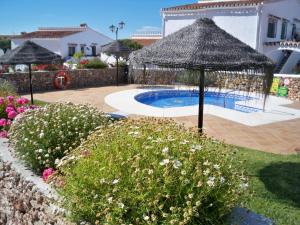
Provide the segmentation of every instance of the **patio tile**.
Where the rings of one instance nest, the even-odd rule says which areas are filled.
[[[240,124],[211,115],[204,115],[204,121],[205,133],[208,135],[224,141],[231,144],[279,154],[296,154],[295,149],[300,147],[300,119],[298,119],[259,126],[251,127]],[[76,103],[83,103],[90,104],[105,112],[113,112],[117,110],[107,105],[104,100],[105,96],[114,92],[137,88],[137,85],[124,85],[122,86],[112,86],[92,88],[88,88],[76,90],[69,90],[40,93],[35,93],[34,96],[37,99],[49,102],[65,102],[70,101]],[[175,118],[175,121],[185,124],[188,127],[195,127],[197,124],[197,116],[190,116],[188,117],[181,117]],[[300,102],[296,102],[288,106],[288,107],[300,109]],[[131,115],[135,118],[140,116]]]

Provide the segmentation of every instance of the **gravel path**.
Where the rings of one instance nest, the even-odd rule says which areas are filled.
[[[19,162],[13,158],[8,150],[8,144],[3,141],[3,139],[0,139],[0,225],[45,225],[50,224],[67,225],[72,224],[65,220],[63,216],[64,212],[58,207],[55,204],[59,199],[54,191],[37,176],[36,176],[28,170]]]

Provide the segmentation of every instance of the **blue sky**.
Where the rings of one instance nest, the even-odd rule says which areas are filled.
[[[76,26],[84,22],[93,28],[109,36],[113,37],[108,28],[111,24],[116,24],[122,20],[126,23],[126,28],[119,33],[121,38],[129,37],[136,30],[146,26],[150,26],[161,27],[162,21],[160,14],[160,9],[164,7],[186,4],[197,2],[197,0],[107,0],[21,0],[0,0],[0,34],[18,34],[22,31],[30,32],[35,30],[39,27],[52,26]]]

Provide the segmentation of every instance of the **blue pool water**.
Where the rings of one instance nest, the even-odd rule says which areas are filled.
[[[198,91],[180,90],[162,90],[160,91],[152,91],[143,93],[135,96],[135,100],[141,103],[155,107],[162,108],[169,108],[189,106],[198,105],[199,103],[199,96]],[[256,108],[240,105],[237,102],[251,100],[254,98],[247,96],[245,96],[229,93],[225,93],[213,92],[205,92],[205,96],[204,101],[205,104],[213,105],[230,109],[247,113],[260,111],[261,110]]]

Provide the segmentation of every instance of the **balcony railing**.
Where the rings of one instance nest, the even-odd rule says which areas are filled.
[[[300,41],[283,41],[281,42],[280,43],[280,47],[283,48],[299,48],[300,50]]]
[[[280,41],[267,41],[263,43],[265,44],[263,45],[269,46],[273,46],[280,45]]]

